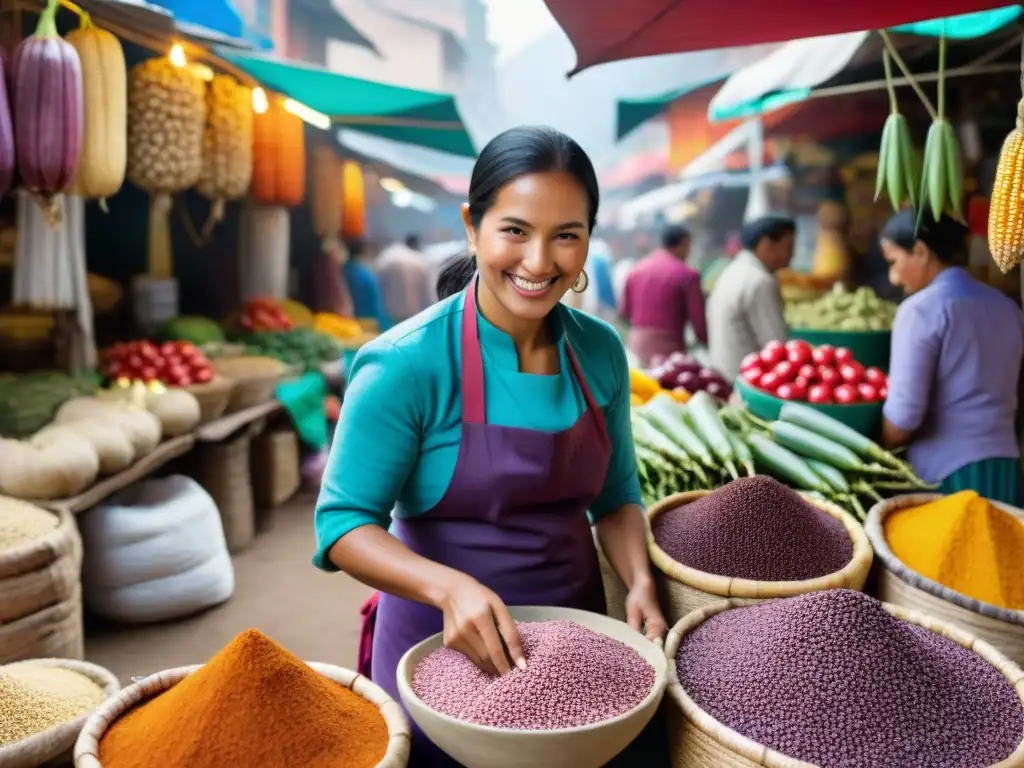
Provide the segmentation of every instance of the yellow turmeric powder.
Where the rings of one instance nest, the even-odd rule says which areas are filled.
[[[990,503],[973,491],[964,491],[921,506],[905,508],[889,514],[884,523],[886,539],[895,556],[913,570],[944,586],[969,597],[992,605],[1015,610],[1024,610],[1024,524],[1010,513]]]

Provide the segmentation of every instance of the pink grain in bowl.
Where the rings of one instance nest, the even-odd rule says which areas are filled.
[[[413,674],[412,691],[431,709],[459,720],[491,727],[526,730],[552,730],[582,727],[611,719],[633,710],[647,698],[656,680],[655,668],[626,644],[571,621],[518,622],[527,662],[526,670],[515,669],[503,676],[492,676],[480,670],[463,653],[443,647],[428,654],[417,666]]]

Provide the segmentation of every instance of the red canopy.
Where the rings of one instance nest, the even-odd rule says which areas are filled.
[[[810,3],[806,0],[624,0],[546,0],[548,7],[572,42],[577,52],[577,66],[570,75],[597,64],[644,56],[774,42],[862,30],[886,28],[903,24],[1003,7],[1008,0],[860,0],[845,2],[838,0]]]

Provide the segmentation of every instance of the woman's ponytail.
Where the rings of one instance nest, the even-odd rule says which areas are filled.
[[[447,260],[443,266],[437,281],[436,289],[439,300],[443,300],[460,292],[468,286],[476,272],[477,266],[475,256],[467,252],[455,256]]]

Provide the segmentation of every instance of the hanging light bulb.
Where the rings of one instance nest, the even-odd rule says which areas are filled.
[[[177,67],[186,67],[187,61],[183,46],[179,43],[175,43],[172,47],[169,53],[169,58],[172,64]]]
[[[254,114],[263,114],[267,112],[269,108],[269,104],[267,94],[263,88],[256,86],[252,92],[252,101]]]
[[[285,110],[299,117],[307,123],[323,130],[328,130],[331,124],[331,120],[328,116],[314,110],[299,102],[292,99],[287,99],[283,102]]]

